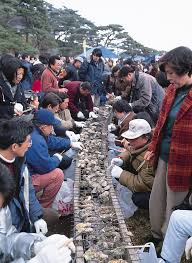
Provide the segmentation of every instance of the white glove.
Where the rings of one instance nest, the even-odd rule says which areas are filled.
[[[75,121],[75,125],[80,128],[82,128],[86,125],[85,122],[83,122]]]
[[[58,243],[59,244],[52,245],[54,244],[50,244],[42,248],[40,252],[33,258],[30,260],[26,262],[31,263],[67,263],[71,262],[71,253],[70,249]]]
[[[34,253],[37,255],[40,251],[40,250],[48,245],[54,245],[61,244],[61,245],[69,248],[73,252],[75,252],[75,247],[72,241],[72,239],[67,238],[65,235],[55,234],[44,239],[43,241],[39,242],[35,242],[34,245]]]
[[[14,112],[18,115],[22,115],[23,113],[23,105],[19,103],[16,103],[14,106]]]
[[[94,118],[94,119],[99,117],[97,116],[99,115],[97,115],[92,111],[93,112],[89,112],[89,118]]]
[[[119,179],[121,174],[123,170],[123,169],[118,166],[115,165],[112,169],[111,172],[111,176],[114,178]]]
[[[97,107],[93,107],[93,110],[96,114],[99,110],[99,108]]]
[[[111,161],[111,165],[113,165],[122,166],[123,164],[123,160],[120,158],[113,158]]]
[[[48,231],[47,224],[43,219],[41,219],[37,220],[34,224],[34,228],[35,226],[36,233],[38,233],[43,232],[41,233],[45,235]]]
[[[111,132],[116,130],[116,125],[112,123],[108,125],[108,132]]]
[[[68,136],[71,142],[76,142],[80,139],[80,135],[78,133],[77,136],[74,132],[70,131],[66,131],[66,136]]]
[[[192,255],[192,237],[191,237],[187,240],[185,248],[186,259],[189,260]]]
[[[84,147],[82,143],[80,142],[71,142],[71,147],[78,150],[82,150]]]
[[[82,119],[86,117],[84,115],[80,110],[77,114],[78,119],[79,118],[83,118]]]
[[[61,161],[63,157],[61,154],[57,153],[56,153],[52,156],[55,156]]]
[[[121,100],[123,98],[121,96],[117,96],[113,99],[116,101]]]

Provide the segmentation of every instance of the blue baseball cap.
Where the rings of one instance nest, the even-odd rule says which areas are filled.
[[[41,109],[37,111],[34,116],[34,121],[39,124],[49,125],[56,126],[60,126],[61,124],[61,122],[55,118],[53,113],[50,111],[46,109]]]

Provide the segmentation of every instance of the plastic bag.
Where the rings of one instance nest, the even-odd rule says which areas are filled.
[[[54,201],[52,205],[52,208],[56,210],[59,214],[63,216],[71,214],[73,214],[74,209],[73,202],[73,191],[74,181],[69,178],[67,180],[63,182],[59,191],[56,196]]]
[[[136,207],[132,200],[132,193],[128,188],[124,186],[119,183],[117,183],[116,192],[117,190],[117,195],[124,217],[127,218],[131,217],[137,209],[137,205]]]
[[[157,256],[155,248],[153,243],[149,242],[151,243],[146,243],[143,247],[139,252],[139,253],[141,260],[142,263],[156,263],[165,262],[161,259],[158,259]]]

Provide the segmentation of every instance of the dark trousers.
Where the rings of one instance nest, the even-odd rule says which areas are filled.
[[[138,193],[133,193],[132,198],[134,204],[138,207],[143,209],[147,209],[148,211],[149,207],[149,203],[150,195],[151,192],[136,192]]]

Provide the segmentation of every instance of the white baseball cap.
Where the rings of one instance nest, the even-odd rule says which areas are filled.
[[[124,132],[121,136],[127,139],[135,139],[145,134],[147,134],[151,132],[151,128],[149,124],[146,120],[142,119],[134,119],[129,122],[129,127],[128,131]]]
[[[83,58],[79,56],[77,56],[77,58],[76,56],[74,60],[80,61],[82,64],[84,62]]]

